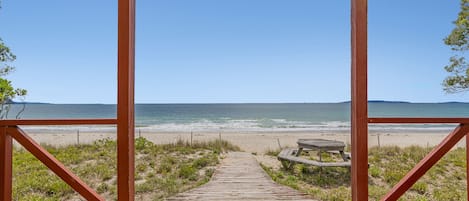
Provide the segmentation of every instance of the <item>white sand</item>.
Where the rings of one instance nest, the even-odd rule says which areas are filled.
[[[192,141],[206,141],[221,138],[239,146],[244,151],[255,153],[263,153],[268,150],[274,150],[280,147],[295,147],[297,139],[304,138],[317,138],[344,141],[346,144],[350,144],[350,134],[345,131],[335,131],[289,132],[277,131],[275,132],[221,132],[221,136],[219,132],[193,132],[192,137]],[[378,146],[378,138],[380,146],[398,146],[402,147],[414,145],[423,146],[434,146],[441,142],[442,139],[449,134],[450,130],[446,131],[424,131],[378,131],[374,130],[369,132],[368,143],[368,147]],[[55,145],[65,145],[81,143],[91,143],[99,139],[109,138],[116,139],[116,135],[115,131],[80,131],[79,140],[77,137],[77,132],[68,130],[56,131],[46,130],[26,129],[26,132],[39,143]],[[142,130],[139,135],[138,130],[134,135],[144,137],[153,142],[159,144],[173,143],[180,139],[190,141],[191,137],[191,132],[165,132],[147,131]],[[458,143],[456,147],[465,147],[465,140],[463,139]]]

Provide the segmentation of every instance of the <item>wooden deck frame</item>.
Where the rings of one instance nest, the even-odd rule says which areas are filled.
[[[104,201],[104,198],[103,198],[76,176],[67,168],[44,148],[37,143],[18,127],[8,127],[7,130],[8,135],[12,137],[39,160],[64,181],[77,192],[81,195],[88,200],[93,201]]]
[[[65,119],[43,120],[0,120],[0,200],[5,201],[12,200],[12,139],[15,139],[44,164],[61,178],[82,196],[87,200],[105,200],[88,186],[43,148],[33,140],[23,131],[17,126],[22,125],[93,125],[112,124],[117,125],[117,144],[118,150],[117,155],[118,167],[117,174],[118,200],[123,201],[134,201],[134,85],[135,41],[135,0],[118,0],[118,67],[118,82],[117,119]]]
[[[12,200],[12,138],[20,144],[46,166],[64,181],[73,189],[87,200],[101,201],[105,200],[78,177],[69,170],[61,163],[31,138],[22,130],[16,125],[105,125],[114,124],[118,121],[114,119],[84,119],[36,120],[30,119],[32,120],[0,120],[0,143],[2,146],[0,149],[0,181],[2,185],[0,188],[0,198],[5,201]]]
[[[118,200],[130,201],[134,200],[134,133],[135,129],[134,122],[134,75],[135,53],[135,0],[118,0],[118,57],[118,93],[117,116],[117,144],[118,154],[117,158],[118,182]]]
[[[351,10],[351,54],[352,56],[351,69],[351,146],[352,162],[351,169],[351,174],[352,180],[351,184],[352,188],[352,200],[357,201],[363,201],[368,199],[368,114],[367,81],[367,0],[352,0]]]
[[[4,128],[0,128],[0,200],[11,200],[12,190],[12,137],[6,134],[7,132],[6,127],[2,127]]]
[[[469,118],[422,118],[418,117],[412,118],[369,118],[367,111],[368,106],[367,97],[367,0],[352,0],[351,17],[352,28],[351,37],[352,61],[351,67],[352,71],[351,78],[352,83],[351,90],[351,132],[352,156],[352,200],[357,201],[361,201],[368,200],[368,169],[365,165],[368,160],[368,123],[375,123],[456,123],[461,124],[451,133],[423,159],[397,184],[380,200],[387,201],[392,201],[397,200],[401,196],[442,157],[459,141],[466,135],[466,147],[467,167],[469,167],[469,132]],[[469,199],[469,176],[467,176],[467,181],[468,201]],[[468,175],[469,175],[469,168],[465,169]]]
[[[469,131],[469,126],[461,124],[454,131],[444,138],[442,142],[437,146],[428,154],[411,170],[380,200],[384,201],[393,201],[398,199],[416,182],[434,165],[464,137]]]
[[[29,151],[39,158],[42,158],[44,164],[55,169],[66,177],[72,185],[79,185],[74,187],[85,199],[92,200],[100,199],[91,189],[87,189],[85,184],[70,182],[71,181],[80,181],[77,177],[70,173],[24,133],[16,126],[21,125],[65,125],[88,124],[117,124],[118,130],[118,199],[122,201],[128,200],[133,201],[134,186],[133,179],[134,158],[133,154],[134,132],[134,71],[135,25],[135,0],[118,0],[118,115],[116,120],[11,120],[0,120],[0,185],[0,200],[11,200],[11,189],[12,175],[11,171],[12,153],[12,136],[25,146],[29,147]],[[412,181],[422,175],[460,139],[469,132],[465,124],[469,124],[469,118],[459,118],[368,118],[367,105],[367,0],[351,0],[352,7],[351,18],[352,29],[351,36],[352,49],[351,80],[351,108],[352,154],[352,197],[354,201],[368,200],[368,152],[367,148],[368,123],[458,123],[462,124],[426,157],[385,196],[382,200],[395,200],[407,190]],[[466,136],[466,146],[468,146],[469,140]],[[469,150],[466,155],[469,157]]]

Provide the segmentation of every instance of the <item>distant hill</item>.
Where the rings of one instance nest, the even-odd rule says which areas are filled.
[[[49,103],[35,102],[20,102],[12,101],[8,101],[9,104],[51,104]]]
[[[377,100],[369,100],[368,103],[418,103],[420,102],[416,102],[400,101],[393,101]],[[448,102],[435,102],[431,103],[431,102],[428,104],[469,104],[469,102],[462,102],[454,101],[450,101]],[[343,102],[339,102],[342,103],[349,103],[352,101],[345,101]]]
[[[463,102],[452,101],[448,102],[441,102],[438,104],[468,104],[468,102]]]

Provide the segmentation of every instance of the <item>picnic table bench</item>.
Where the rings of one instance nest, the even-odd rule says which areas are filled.
[[[277,157],[282,163],[285,168],[291,168],[294,163],[299,163],[321,167],[349,167],[351,166],[349,153],[344,152],[345,144],[339,141],[326,140],[322,139],[299,139],[297,142],[299,148],[286,148],[281,151]],[[338,153],[342,157],[343,161],[337,162],[323,162],[321,156],[321,152]],[[318,151],[319,157],[319,161],[307,159],[300,157],[301,151],[309,151],[311,150]]]

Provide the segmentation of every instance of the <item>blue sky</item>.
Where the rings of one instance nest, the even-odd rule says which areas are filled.
[[[350,100],[350,1],[274,0],[137,0],[136,64],[136,103],[206,103],[299,102],[336,102]],[[0,36],[17,56],[17,71],[9,77],[15,85],[30,90],[26,101],[60,103],[116,103],[117,1],[101,0],[60,1],[56,0],[29,1],[23,0],[3,0],[0,12]],[[413,0],[378,1],[369,1],[369,100],[396,100],[422,102],[469,101],[469,94],[445,94],[441,85],[446,73],[443,69],[452,53],[442,40],[451,30],[459,8],[459,0],[443,0],[435,1]]]

